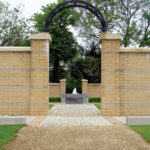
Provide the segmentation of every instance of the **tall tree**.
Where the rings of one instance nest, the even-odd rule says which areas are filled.
[[[59,77],[59,68],[63,65],[69,62],[76,56],[78,52],[81,48],[78,44],[74,38],[72,32],[68,30],[70,29],[68,27],[71,25],[75,25],[75,23],[77,20],[79,16],[79,13],[78,13],[74,10],[67,9],[62,11],[54,17],[50,26],[49,27],[49,33],[51,34],[53,42],[52,43],[50,46],[50,66],[52,66],[52,73],[53,77],[52,78],[53,82],[59,82],[60,78]],[[58,3],[49,4],[47,6],[43,6],[41,10],[43,12],[34,14],[33,18],[32,19],[34,22],[34,26],[37,30],[39,32],[43,32],[45,22],[50,12],[61,2],[64,2],[61,0],[59,0]]]
[[[86,0],[91,3],[98,8],[103,15],[106,21],[108,31],[118,33],[122,35],[123,39],[121,42],[122,45],[126,47],[130,45],[137,45],[138,43],[137,39],[141,38],[141,33],[146,29],[144,28],[140,28],[139,24],[141,19],[142,17],[143,19],[143,12],[142,14],[143,9],[147,11],[149,11],[150,3],[150,1],[144,0],[113,0],[109,1],[103,0]],[[82,19],[82,23],[79,19],[77,26],[79,26],[79,34],[84,36],[85,38],[86,36],[86,40],[91,40],[99,42],[99,36],[101,31],[101,27],[100,24],[97,19],[94,15],[81,9],[80,8],[80,12],[83,13]]]
[[[142,28],[144,29],[140,40],[139,39],[140,47],[146,46],[150,46],[150,12],[146,11],[143,12],[143,17],[141,27]]]
[[[27,25],[27,20],[25,20],[22,16],[21,8],[19,7],[12,9],[11,10],[9,4],[6,4],[0,1],[0,40],[0,46],[20,46],[27,45],[28,43],[28,39],[29,27]]]
[[[84,79],[88,79],[89,83],[100,83],[101,81],[101,55],[100,48],[98,48],[96,47],[94,42],[92,42],[84,57],[83,56],[74,61],[71,65],[72,70],[73,68],[80,71],[83,76]]]

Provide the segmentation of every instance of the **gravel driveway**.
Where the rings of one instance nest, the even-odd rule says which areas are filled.
[[[26,127],[22,128],[19,132],[16,139],[9,143],[4,149],[5,150],[150,150],[150,145],[143,140],[143,138],[132,130],[126,127],[107,126],[93,127],[81,127],[76,127]]]

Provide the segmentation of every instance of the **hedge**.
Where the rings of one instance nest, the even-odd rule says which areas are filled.
[[[90,102],[100,103],[101,101],[101,97],[90,97],[89,99],[89,103]]]
[[[61,102],[61,98],[59,97],[49,97],[49,102],[52,103],[58,103],[56,102],[60,103]],[[101,97],[90,97],[89,100],[89,102],[98,103],[102,102],[101,101]]]
[[[59,97],[49,97],[49,101],[50,103],[54,103],[59,102],[57,103],[61,102],[61,98]]]

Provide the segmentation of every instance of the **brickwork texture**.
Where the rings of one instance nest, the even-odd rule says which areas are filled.
[[[48,108],[49,96],[57,96],[66,93],[66,80],[61,80],[59,84],[49,84],[49,45],[51,41],[51,36],[47,33],[38,33],[30,36],[31,43],[31,47],[0,47],[0,115],[44,115],[48,113]],[[82,80],[82,90],[83,94],[88,94],[92,97],[102,96],[102,109],[101,113],[105,116],[141,116],[150,115],[150,48],[120,48],[120,41],[122,37],[118,35],[110,33],[102,33],[100,39],[102,47],[102,84],[89,84],[87,80]]]

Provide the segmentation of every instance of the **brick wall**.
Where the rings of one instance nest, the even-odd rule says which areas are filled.
[[[101,84],[97,83],[88,83],[88,95],[91,97],[101,97]]]
[[[60,96],[60,83],[50,83],[49,86],[49,96],[51,97],[55,97]]]
[[[31,47],[1,47],[0,50],[0,115],[42,115],[48,113],[49,95],[49,85],[48,81],[49,73],[49,42],[51,42],[51,36],[47,33],[37,33],[39,34],[34,34],[30,36],[31,43]]]
[[[150,115],[150,48],[121,48],[120,51],[120,90],[121,108],[121,115]]]
[[[60,94],[66,94],[66,79],[62,79],[61,81],[60,79],[60,83],[49,83],[49,97],[57,97],[62,95]]]
[[[0,115],[43,115],[48,113],[49,96],[58,96],[66,93],[66,80],[61,80],[59,85],[54,84],[49,86],[49,44],[51,41],[51,36],[47,33],[38,33],[30,36],[31,43],[31,47],[0,47]],[[82,80],[82,90],[83,94],[89,94],[91,97],[100,96],[102,97],[102,115],[117,116],[132,115],[150,115],[150,48],[120,48],[120,44],[121,36],[109,33],[102,33],[100,39],[102,46],[102,84],[89,84],[87,80]]]
[[[82,94],[86,94],[90,96],[88,97],[101,97],[101,84],[99,83],[88,83],[88,80],[84,79],[82,81]]]
[[[120,43],[121,37],[122,36],[109,33],[104,33],[101,35],[101,39],[100,41],[102,45],[102,115],[117,116],[125,116],[150,115],[150,67],[149,69],[150,63],[150,48],[120,48]]]
[[[30,107],[30,77],[31,79],[30,70],[31,72],[30,65],[31,58],[30,56],[31,52],[31,48],[30,47],[26,48],[16,47],[1,47],[0,50],[0,114],[15,115],[29,114]]]

